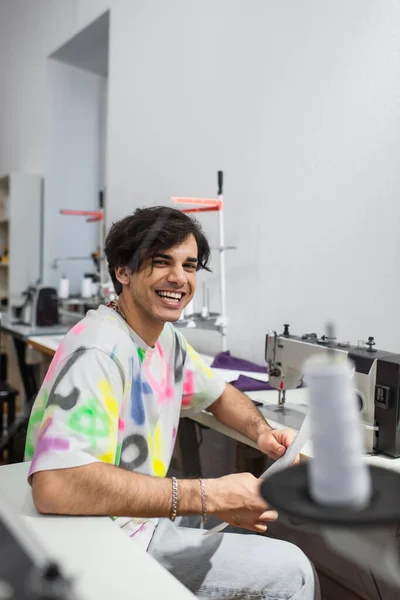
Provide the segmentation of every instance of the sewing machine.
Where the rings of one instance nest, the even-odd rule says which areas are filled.
[[[266,337],[265,357],[269,367],[269,384],[278,391],[278,405],[274,408],[275,412],[281,412],[289,426],[292,418],[294,427],[299,429],[299,424],[305,416],[298,407],[286,403],[286,392],[300,387],[303,381],[303,364],[308,358],[330,351],[336,354],[337,358],[350,359],[354,365],[355,387],[363,424],[366,451],[386,454],[393,457],[400,457],[400,425],[399,421],[400,401],[400,355],[375,349],[374,337],[369,337],[367,343],[359,342],[357,346],[353,346],[348,342],[339,342],[326,336],[319,337],[314,333],[305,334],[300,337],[291,335],[289,331],[289,325],[284,325],[284,331],[281,335],[271,330]]]
[[[77,600],[77,596],[74,592],[72,580],[67,579],[63,574],[58,564],[49,558],[34,536],[30,535],[25,524],[19,515],[15,513],[11,505],[2,497],[0,501],[0,553],[2,557],[0,564],[0,598],[20,600]]]

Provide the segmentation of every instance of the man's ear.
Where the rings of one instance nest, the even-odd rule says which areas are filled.
[[[130,272],[129,267],[125,266],[120,266],[115,268],[115,275],[117,280],[123,285],[128,285],[130,282]]]

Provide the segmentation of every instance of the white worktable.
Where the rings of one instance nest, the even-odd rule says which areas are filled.
[[[39,351],[49,356],[55,355],[54,354],[65,336],[63,335],[50,335],[48,336],[32,336],[27,339],[27,344],[35,348]]]
[[[73,577],[78,600],[109,600],[113,598],[120,600],[148,600],[152,598],[174,598],[174,600],[188,600],[195,598],[189,591],[131,539],[127,536],[107,517],[71,517],[43,516],[38,514],[33,504],[31,490],[26,479],[30,462],[0,467],[0,493],[7,500],[18,517],[22,519],[23,527],[33,534],[48,555],[59,562],[65,574]]]

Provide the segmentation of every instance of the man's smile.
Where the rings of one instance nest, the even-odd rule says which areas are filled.
[[[186,295],[186,292],[181,292],[166,290],[157,290],[155,291],[164,306],[172,307],[177,308],[181,308],[183,299]]]

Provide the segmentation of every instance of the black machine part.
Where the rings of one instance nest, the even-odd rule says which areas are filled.
[[[380,527],[400,522],[400,474],[394,471],[374,466],[369,467],[371,476],[372,488],[372,495],[368,506],[359,510],[344,506],[337,507],[319,505],[314,501],[309,492],[308,463],[289,467],[278,472],[262,483],[261,488],[261,494],[268,504],[279,512],[314,524],[341,527],[367,527],[375,526]]]
[[[52,326],[58,324],[59,320],[57,291],[53,288],[49,287],[39,287],[36,293],[36,302],[34,308],[34,313],[35,325],[40,326]]]
[[[48,558],[35,539],[30,536],[24,523],[9,507],[2,499],[0,503],[0,598],[7,600],[77,600],[72,589],[71,581],[64,577],[58,564]]]
[[[400,405],[400,355],[392,355],[377,361],[377,367],[375,393],[375,422],[378,428],[374,447],[375,451],[394,457],[400,457],[400,425],[399,421]]]
[[[377,429],[374,445],[374,450],[378,453],[385,454],[395,458],[400,457],[400,425],[399,421],[400,407],[400,355],[378,350],[368,350],[353,350],[349,352],[349,358],[355,365],[357,372],[367,374],[369,373],[374,362],[376,362],[376,374],[374,403],[375,411],[375,422]]]

